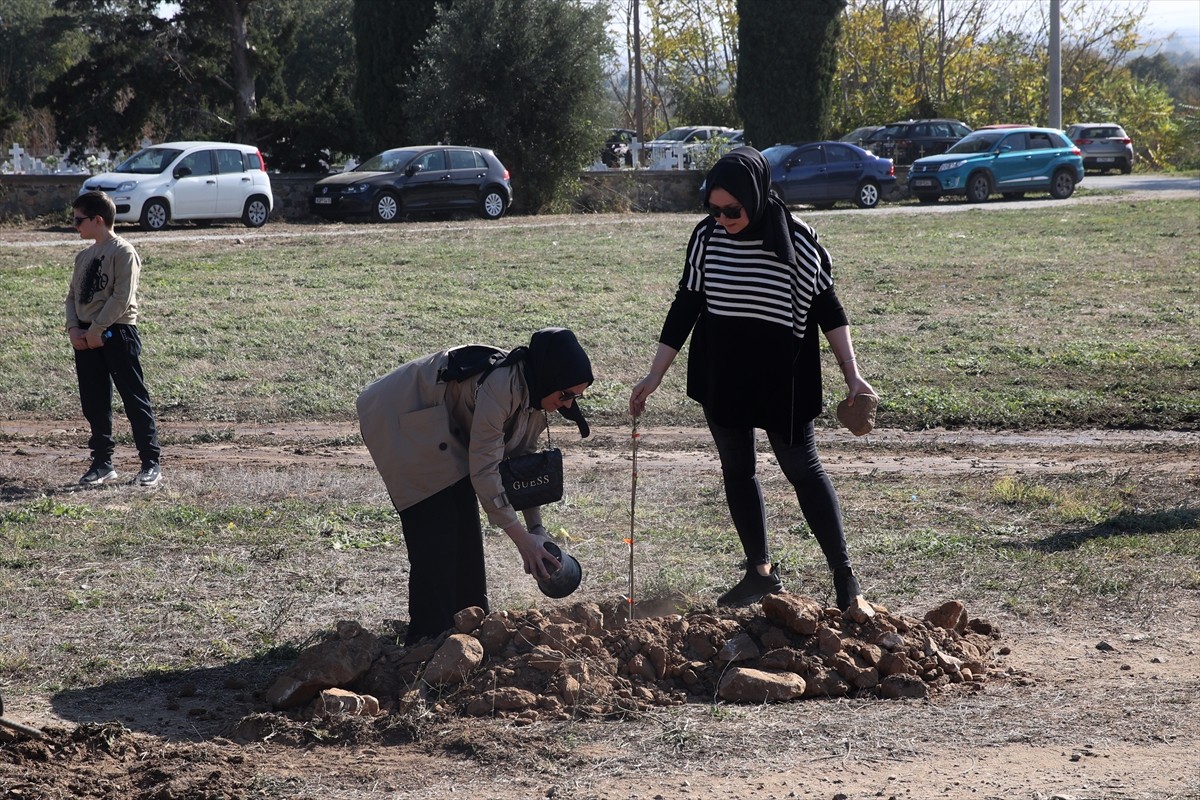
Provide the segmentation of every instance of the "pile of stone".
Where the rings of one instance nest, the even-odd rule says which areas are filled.
[[[999,630],[986,619],[970,619],[961,601],[948,601],[919,619],[877,606],[853,620],[806,597],[781,592],[749,608],[629,620],[585,602],[553,611],[493,612],[467,608],[457,616],[455,630],[405,649],[390,636],[373,635],[354,622],[339,622],[335,635],[307,650],[270,688],[266,698],[278,709],[299,709],[306,715],[413,713],[445,715],[505,716],[525,720],[612,716],[697,700],[757,703],[844,696],[920,699],[949,684],[980,685],[986,679]]]

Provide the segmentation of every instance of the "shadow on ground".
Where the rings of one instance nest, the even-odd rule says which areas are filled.
[[[51,699],[52,707],[60,718],[79,724],[118,722],[130,730],[156,735],[170,741],[198,741],[224,735],[243,717],[269,710],[269,704],[262,700],[262,695],[273,680],[293,662],[296,653],[295,649],[287,648],[258,659],[238,661],[215,667],[155,673],[57,693]]]
[[[1120,536],[1131,536],[1166,533],[1200,526],[1200,507],[1182,507],[1168,510],[1139,513],[1122,512],[1098,524],[1082,530],[1064,530],[1030,543],[1010,543],[1005,546],[1015,549],[1029,549],[1050,553],[1073,550],[1090,541],[1107,539]]]

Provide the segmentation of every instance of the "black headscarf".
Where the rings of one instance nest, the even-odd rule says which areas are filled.
[[[709,203],[709,196],[714,188],[722,188],[736,198],[748,214],[749,225],[733,237],[740,239],[762,239],[766,250],[773,251],[784,263],[795,263],[796,259],[789,222],[790,214],[785,204],[771,188],[771,168],[765,157],[753,147],[742,146],[728,152],[710,169],[705,180],[705,203]]]
[[[540,401],[547,395],[584,383],[590,386],[594,381],[590,360],[572,331],[564,328],[548,327],[533,333],[528,348],[518,348],[510,354],[509,361],[515,355],[524,362],[524,373],[530,393],[530,405],[535,408],[540,407]],[[585,438],[590,435],[590,428],[577,400],[570,405],[558,409],[561,415],[577,424],[581,437]],[[517,353],[522,350],[526,351],[522,356]]]

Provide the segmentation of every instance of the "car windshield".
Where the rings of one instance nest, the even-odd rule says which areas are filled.
[[[794,149],[794,146],[784,145],[777,145],[764,149],[761,153],[767,160],[772,168],[780,166]]]
[[[158,174],[163,172],[183,151],[179,149],[160,147],[152,147],[140,151],[124,161],[114,170],[119,173],[150,174]]]
[[[658,137],[658,141],[684,141],[694,129],[686,127],[676,128],[670,130]]]
[[[985,133],[987,134],[972,135],[965,138],[956,143],[947,150],[947,154],[964,154],[983,153],[992,150],[1002,137],[1004,133]]]
[[[406,149],[388,150],[376,155],[354,168],[354,172],[393,172],[402,169],[413,157],[415,151]]]
[[[910,125],[906,124],[892,124],[884,127],[869,136],[868,139],[874,141],[890,140],[902,137],[908,133]]]

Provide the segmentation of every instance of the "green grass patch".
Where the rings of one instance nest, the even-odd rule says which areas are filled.
[[[321,237],[171,242],[148,238],[138,245],[145,264],[140,292],[145,366],[155,404],[165,420],[212,421],[217,436],[227,422],[353,419],[355,395],[367,382],[407,359],[453,344],[480,341],[515,347],[545,324],[575,328],[592,357],[599,382],[589,394],[589,411],[603,422],[624,419],[629,388],[644,375],[680,272],[693,215],[608,215],[517,220],[501,225],[402,224]],[[1200,422],[1200,215],[1193,200],[1108,203],[924,215],[825,215],[813,221],[833,256],[839,294],[851,317],[860,363],[882,398],[881,423],[901,427],[1118,426],[1194,429]],[[78,417],[69,347],[61,332],[62,301],[75,244],[65,247],[0,248],[0,314],[13,321],[0,354],[0,405],[31,417]],[[650,406],[656,422],[700,424],[699,412],[683,395],[682,368],[676,368]],[[835,369],[825,370],[830,403],[843,391]]]

